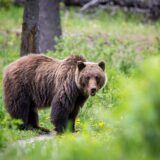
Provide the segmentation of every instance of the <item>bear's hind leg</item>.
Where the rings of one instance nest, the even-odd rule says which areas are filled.
[[[9,108],[8,110],[12,118],[16,119],[20,119],[24,122],[23,123],[18,125],[18,128],[22,130],[28,130],[28,122],[29,110],[30,106],[29,101],[27,102],[28,101],[24,102],[26,101],[17,100],[16,102],[16,106],[15,104],[16,107],[9,107]]]
[[[47,133],[51,132],[47,129],[39,126],[39,121],[38,112],[36,108],[33,108],[33,106],[30,108],[28,120],[29,125],[31,125],[34,129],[38,129],[42,131],[43,132]]]

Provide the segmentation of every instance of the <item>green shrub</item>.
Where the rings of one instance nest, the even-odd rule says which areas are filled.
[[[121,147],[123,152],[131,157],[131,159],[137,159],[133,156],[136,154],[143,159],[158,159],[160,156],[159,147],[160,149],[160,125],[159,127],[160,121],[160,107],[159,109],[160,101],[160,71],[159,72],[160,57],[153,57],[146,60],[143,65],[141,64],[139,68],[135,72],[132,78],[126,79],[122,79],[120,97],[120,105],[115,112],[121,112],[119,118],[122,129],[120,133],[116,134],[116,137],[118,137],[118,143],[122,145]]]
[[[12,0],[0,0],[0,9],[3,8],[8,9],[12,6],[13,2]]]

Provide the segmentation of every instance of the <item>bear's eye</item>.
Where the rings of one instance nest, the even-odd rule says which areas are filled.
[[[88,75],[86,78],[86,81],[89,81],[90,77]]]

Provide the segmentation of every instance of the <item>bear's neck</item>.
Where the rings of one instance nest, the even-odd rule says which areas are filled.
[[[82,91],[78,88],[75,81],[72,81],[70,84],[70,91],[67,92],[68,98],[70,102],[71,106],[80,107],[82,107],[86,100],[87,100],[88,96],[84,95]]]

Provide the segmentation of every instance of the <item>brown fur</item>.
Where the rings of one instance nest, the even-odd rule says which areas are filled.
[[[66,127],[69,120],[72,122],[72,131],[75,131],[75,120],[80,108],[84,103],[90,94],[90,88],[94,85],[96,87],[96,91],[102,87],[105,81],[104,73],[100,67],[96,64],[85,64],[85,59],[80,56],[72,56],[62,61],[55,59],[42,55],[28,55],[10,64],[7,68],[5,72],[4,79],[4,98],[7,111],[9,112],[12,118],[23,119],[25,129],[29,125],[35,128],[39,128],[45,131],[47,131],[46,129],[39,127],[38,120],[38,114],[37,109],[45,107],[52,105],[51,116],[51,121],[55,124],[55,129],[58,133],[63,132]],[[88,73],[87,67],[93,68],[92,71],[92,82],[88,83],[84,86],[81,82]],[[95,76],[97,73],[102,82],[97,84]],[[82,70],[76,65],[79,63],[86,65]]]

